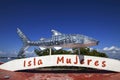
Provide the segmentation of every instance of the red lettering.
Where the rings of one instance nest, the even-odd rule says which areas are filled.
[[[84,64],[84,59],[81,59],[80,62],[80,64]]]
[[[64,57],[60,58],[61,57],[57,57],[57,64],[62,61],[63,64],[64,62]]]
[[[67,58],[66,61],[67,64],[71,64],[71,59],[69,58]]]
[[[27,60],[29,61],[24,60],[23,65],[23,67],[26,67],[39,65],[43,64],[42,59],[37,60],[36,58],[32,58],[32,60]]]
[[[28,64],[28,66],[31,66],[31,61],[29,61]]]
[[[76,55],[76,61],[73,63],[76,64],[78,63],[78,57]]]
[[[95,61],[94,65],[96,66],[100,65],[99,64],[98,65],[99,61]]]
[[[38,65],[39,65],[43,64],[41,59],[39,60],[38,61]]]
[[[24,67],[26,67],[26,61],[24,61]]]
[[[106,61],[103,61],[102,63],[102,67],[106,67]]]
[[[36,58],[34,58],[34,67],[36,64]]]
[[[89,59],[87,61],[88,66],[89,65],[91,64],[89,63],[93,60]]]

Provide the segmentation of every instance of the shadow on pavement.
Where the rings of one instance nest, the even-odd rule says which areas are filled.
[[[18,72],[22,72],[35,73],[118,73],[116,72],[103,70],[37,70],[33,69],[31,70],[25,70],[15,71]]]

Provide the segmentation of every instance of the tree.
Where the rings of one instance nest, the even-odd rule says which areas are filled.
[[[39,49],[35,49],[34,51],[36,55],[40,56],[49,55],[49,49],[41,50]]]
[[[75,54],[79,55],[79,53],[78,49],[80,49],[80,54],[83,55],[95,56],[102,57],[108,57],[105,53],[97,52],[99,51],[95,50],[90,51],[90,48],[73,48],[72,51],[73,49],[73,54]],[[50,50],[48,49],[43,50],[37,49],[36,49],[33,51],[37,54],[36,55],[40,56],[49,55]],[[65,50],[62,49],[58,50],[52,49],[51,53],[52,51],[52,55],[59,54],[71,54],[72,52]]]
[[[99,56],[102,57],[109,57],[104,53],[100,53]]]

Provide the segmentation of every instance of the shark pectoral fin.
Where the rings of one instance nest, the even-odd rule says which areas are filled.
[[[57,50],[62,49],[62,47],[53,47]]]
[[[43,47],[38,47],[42,50],[45,50],[47,48]]]

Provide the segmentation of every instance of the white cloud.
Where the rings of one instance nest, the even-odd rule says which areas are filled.
[[[119,48],[115,46],[110,46],[112,47],[107,47],[103,48],[103,50],[108,51],[110,51],[115,50],[120,51],[120,48]]]
[[[103,48],[102,52],[106,53],[110,58],[120,59],[120,48],[115,46],[110,46],[112,47],[107,47]]]
[[[106,47],[104,48],[102,49],[106,51],[108,50],[108,47]]]
[[[89,47],[90,51],[94,50],[94,48],[90,48]]]
[[[1,51],[0,52],[0,56],[2,56],[6,54],[5,52]]]
[[[18,53],[18,51],[12,51],[6,52],[0,51],[0,56],[5,57],[17,57]],[[28,57],[32,57],[36,56],[36,53],[35,55],[34,50],[30,51],[31,50],[27,50],[27,52],[26,50],[24,54]]]
[[[34,49],[33,51],[25,51],[26,54],[30,54],[34,53]]]
[[[34,52],[34,50],[30,51],[27,50],[27,52],[26,50],[24,54],[28,57],[33,57],[37,56]]]
[[[2,51],[0,51],[0,54],[2,54]]]
[[[66,50],[69,51],[73,53],[73,50],[71,49]]]
[[[15,51],[8,52],[2,51],[0,51],[0,56],[5,57],[16,57],[17,56],[17,52]]]

